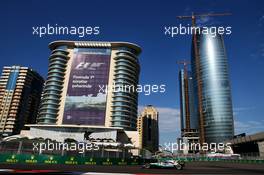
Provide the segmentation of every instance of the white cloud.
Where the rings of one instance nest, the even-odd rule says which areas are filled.
[[[257,108],[255,107],[235,107],[234,109],[233,107],[234,123],[235,134],[245,133],[249,134],[253,134],[259,132],[264,131],[264,120],[251,120],[250,117],[247,121],[239,119],[240,114],[247,112],[248,113],[253,110]]]
[[[264,24],[264,15],[260,16],[258,20],[258,24],[259,26],[263,26]]]
[[[251,120],[249,121],[239,121],[235,120],[234,123],[235,130],[235,134],[245,133],[249,134],[253,134],[259,132],[264,131],[264,120],[256,121]]]
[[[249,110],[255,109],[255,107],[236,107],[232,109],[234,110],[232,111],[237,111],[237,112]]]
[[[261,43],[261,44],[254,46],[256,47],[254,52],[250,54],[251,57],[256,59],[260,59],[264,57],[264,43]]]
[[[233,115],[236,116],[240,113],[246,111],[254,110],[256,108],[254,107],[236,107],[234,108],[233,109]]]

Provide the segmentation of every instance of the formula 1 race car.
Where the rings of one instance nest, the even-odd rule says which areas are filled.
[[[185,166],[184,162],[182,162],[175,160],[161,160],[163,161],[159,161],[155,163],[145,163],[147,164],[143,165],[143,168],[149,169],[150,168],[175,168],[179,170],[183,169],[184,165]]]

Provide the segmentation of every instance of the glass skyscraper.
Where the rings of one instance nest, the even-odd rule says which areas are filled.
[[[182,68],[179,72],[179,82],[180,98],[180,109],[181,113],[180,111],[181,127],[181,132],[182,132],[187,128],[186,115],[186,102],[185,87],[186,81],[184,75],[184,71]]]
[[[193,79],[191,73],[191,71],[188,71],[186,75],[186,73],[184,69],[181,69],[179,72],[179,76],[180,96],[180,107],[181,127],[182,135],[184,135],[184,132],[189,132],[192,130],[197,130],[198,128],[198,116],[197,111],[195,107],[195,99],[194,94]]]
[[[200,138],[202,138],[202,141],[209,143],[217,143],[222,142],[233,137],[234,132],[233,121],[233,116],[232,103],[230,83],[229,79],[228,70],[228,65],[227,58],[222,35],[202,34],[197,34],[193,36],[192,49],[192,70],[194,81],[194,87],[196,96],[195,103],[199,112],[200,122]]]

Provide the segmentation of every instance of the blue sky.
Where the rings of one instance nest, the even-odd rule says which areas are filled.
[[[140,0],[126,1],[108,1],[104,0],[92,1],[77,0],[71,1],[54,0],[36,1],[5,0],[1,2],[0,11],[1,16],[0,41],[1,50],[0,55],[0,67],[15,64],[32,67],[46,78],[49,52],[48,43],[59,39],[71,40],[126,41],[136,43],[142,47],[143,51],[140,57],[141,69],[140,84],[166,84],[166,92],[162,94],[155,94],[148,96],[141,94],[139,98],[140,110],[144,105],[151,104],[159,108],[160,114],[160,137],[161,143],[169,141],[173,143],[179,135],[179,107],[178,68],[176,61],[180,59],[190,59],[190,53],[191,37],[187,35],[170,38],[164,34],[164,26],[177,26],[181,23],[187,25],[191,21],[179,21],[175,16],[182,15],[190,15],[191,12],[201,13],[216,12],[230,12],[234,15],[228,17],[206,18],[207,23],[232,27],[232,35],[224,37],[229,64],[230,79],[231,80],[236,133],[246,132],[252,133],[264,130],[264,120],[263,116],[264,106],[263,100],[264,96],[264,36],[264,1],[251,0],[237,1],[233,0],[213,1],[208,0],[166,1],[144,1]],[[40,38],[32,34],[32,27],[46,25],[48,24],[65,26],[100,26],[100,35],[83,37],[64,35],[58,36],[45,36]]]

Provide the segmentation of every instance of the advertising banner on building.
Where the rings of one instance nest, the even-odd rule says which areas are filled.
[[[99,48],[79,48],[74,51],[69,80],[66,99],[65,104],[63,120],[63,124],[91,125],[104,125],[105,120],[106,104],[106,92],[100,89],[108,84],[109,72],[111,53],[111,49]]]

